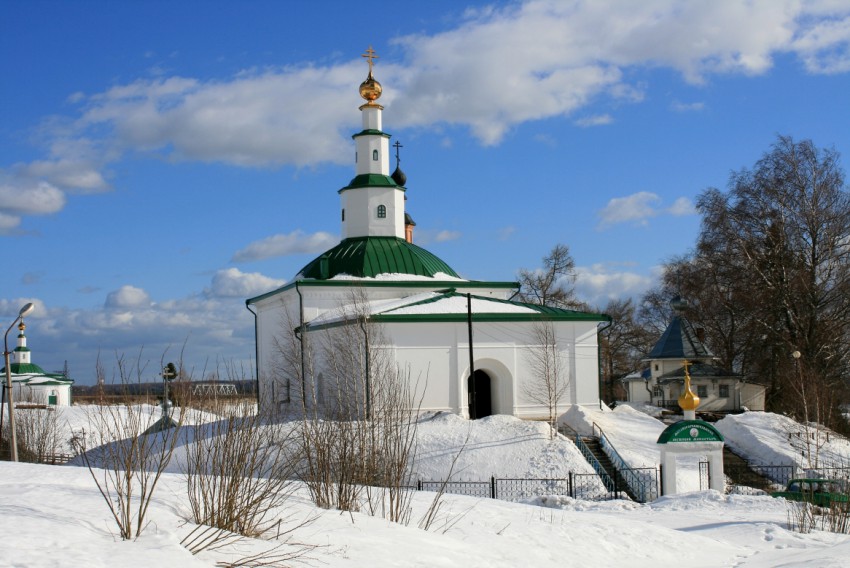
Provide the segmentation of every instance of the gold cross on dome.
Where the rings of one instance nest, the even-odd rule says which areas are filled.
[[[373,61],[374,59],[381,58],[376,55],[371,45],[370,45],[365,54],[360,55],[368,60],[369,68],[369,74],[372,75]]]

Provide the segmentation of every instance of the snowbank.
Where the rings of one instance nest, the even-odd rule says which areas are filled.
[[[715,424],[725,439],[725,443],[737,453],[746,457],[749,461],[763,465],[796,465],[803,468],[814,467],[850,467],[850,441],[813,426],[807,428],[790,418],[782,415],[766,412],[748,412],[741,414],[726,416]]]
[[[424,480],[443,480],[448,478],[454,458],[458,456],[452,475],[452,480],[485,480],[491,477],[548,478],[565,478],[570,471],[577,473],[589,473],[593,472],[573,442],[559,435],[550,441],[550,428],[546,423],[521,420],[512,416],[496,415],[479,420],[470,421],[448,412],[424,416],[418,425],[418,450],[414,470],[417,477]]]

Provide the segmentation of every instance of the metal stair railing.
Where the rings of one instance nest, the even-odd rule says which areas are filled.
[[[610,475],[601,464],[582,438],[580,434],[577,434],[575,441],[576,445],[582,454],[600,478],[604,486],[609,492],[618,493],[616,480],[611,477]]]
[[[637,501],[644,503],[654,499],[653,494],[652,487],[648,487],[647,480],[638,475],[622,458],[616,450],[601,428],[594,422],[592,426],[593,435],[599,440],[601,449],[605,452]]]

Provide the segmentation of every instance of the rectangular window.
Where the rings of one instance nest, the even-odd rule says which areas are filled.
[[[663,391],[662,387],[658,386],[654,386],[652,390],[653,397],[658,397],[663,398]]]
[[[697,388],[697,395],[701,398],[707,398],[708,396],[708,389],[707,385],[698,385]]]
[[[719,385],[719,397],[722,398],[728,398],[729,396],[729,385]]]

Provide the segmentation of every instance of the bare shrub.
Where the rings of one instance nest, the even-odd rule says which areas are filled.
[[[91,406],[88,415],[88,434],[74,437],[75,450],[91,475],[109,509],[123,539],[127,540],[138,537],[146,526],[146,514],[159,480],[172,458],[182,428],[184,412],[180,414],[174,426],[154,432],[157,421],[140,404]],[[132,381],[140,382],[144,371],[140,353],[136,361],[128,361],[121,355],[116,356],[116,373],[121,385],[129,385]],[[105,378],[103,368],[98,359],[97,372],[99,383]]]
[[[61,414],[61,409],[50,407],[45,408],[36,408],[16,409],[16,431],[19,454],[21,461],[36,463],[54,463],[57,455],[62,453],[63,441],[60,434],[59,421]]]
[[[292,457],[291,429],[282,424],[266,423],[251,405],[235,406],[228,404],[222,407],[222,420],[194,427],[194,440],[186,446],[186,462],[183,466],[186,479],[191,516],[194,523],[249,537],[262,537],[282,521],[272,515],[286,500],[293,490],[292,478],[297,461]]]
[[[300,397],[302,418],[301,437],[303,464],[301,476],[317,506],[350,511],[364,510],[372,515],[380,515],[394,522],[409,521],[410,466],[415,455],[416,419],[419,410],[418,383],[396,365],[390,345],[379,326],[369,320],[368,301],[361,289],[354,292],[326,326],[302,326],[298,340],[283,338],[278,344],[290,350],[280,358],[301,369],[289,374],[301,377],[306,395]]]

